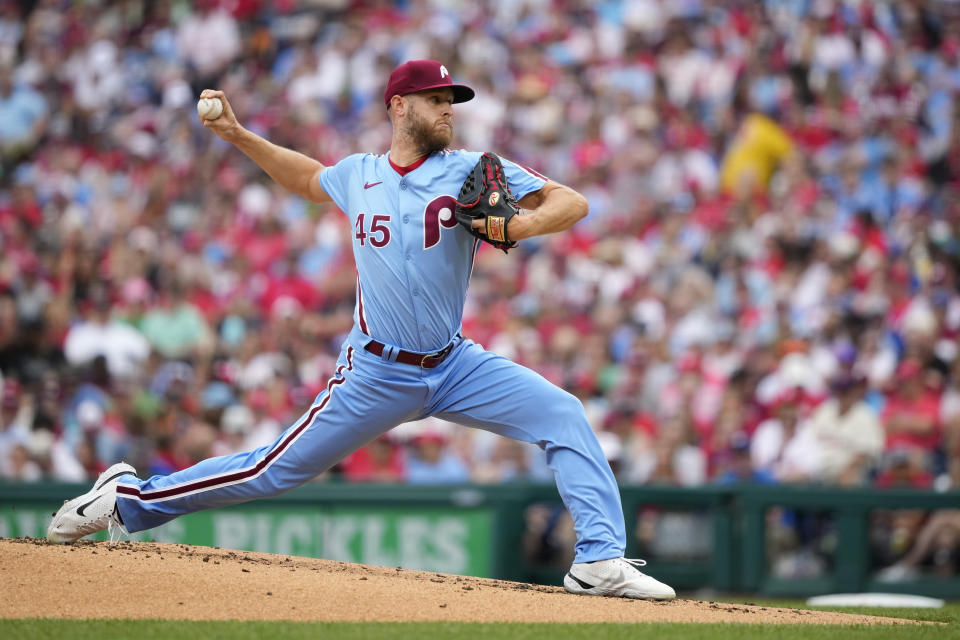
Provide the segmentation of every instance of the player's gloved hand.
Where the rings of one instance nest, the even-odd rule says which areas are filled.
[[[506,252],[518,244],[509,239],[507,229],[510,219],[519,213],[519,207],[508,186],[501,161],[497,155],[487,151],[481,157],[464,182],[459,193],[455,214],[457,221],[473,235]]]

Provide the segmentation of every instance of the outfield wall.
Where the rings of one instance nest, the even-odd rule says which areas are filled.
[[[318,483],[305,486],[280,497],[186,516],[133,538],[315,557],[413,569],[559,584],[569,559],[571,532],[554,486],[515,484],[487,486],[427,486]],[[908,581],[879,582],[876,575],[875,539],[883,538],[884,514],[960,507],[960,492],[936,493],[905,490],[888,491],[746,486],[687,489],[668,487],[627,487],[621,490],[628,529],[628,555],[648,558],[651,573],[683,590],[706,588],[727,592],[747,592],[775,596],[802,596],[820,593],[870,591],[913,593],[960,599],[960,576],[917,577]],[[64,499],[83,492],[89,487],[58,484],[0,484],[0,537],[42,536],[50,516]]]

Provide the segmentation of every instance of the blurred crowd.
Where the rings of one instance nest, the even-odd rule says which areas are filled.
[[[456,146],[497,152],[583,192],[592,212],[570,232],[528,240],[508,255],[481,248],[463,320],[463,334],[543,375],[579,397],[622,484],[807,483],[948,489],[960,484],[960,109],[960,2],[789,0],[723,2],[706,0],[434,0],[430,2],[205,0],[198,2],[0,1],[0,479],[83,481],[123,458],[145,475],[174,472],[208,456],[248,450],[272,442],[324,388],[353,315],[355,279],[348,222],[332,205],[312,205],[282,190],[244,156],[201,127],[193,107],[202,88],[223,88],[245,127],[330,165],[351,152],[388,150],[391,130],[380,100],[386,76],[399,61],[436,58],[479,95],[455,109]],[[491,482],[551,479],[538,448],[433,420],[401,426],[345,460],[324,477],[354,481]]]

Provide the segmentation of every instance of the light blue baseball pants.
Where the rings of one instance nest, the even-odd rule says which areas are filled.
[[[173,474],[141,480],[127,475],[118,484],[118,510],[129,532],[150,529],[184,514],[276,495],[301,485],[398,424],[433,416],[538,445],[544,450],[561,497],[574,522],[577,537],[575,562],[586,562],[622,556],[625,548],[624,519],[616,481],[578,400],[534,372],[461,337],[441,365],[431,370],[391,361],[362,349],[367,337],[355,330],[344,344],[334,376],[309,409],[272,444],[250,452],[211,458]]]

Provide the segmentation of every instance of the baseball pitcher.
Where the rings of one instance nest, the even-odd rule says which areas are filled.
[[[208,459],[176,473],[140,480],[131,465],[118,463],[102,474],[88,493],[65,503],[48,526],[48,540],[67,543],[99,530],[124,528],[128,533],[153,528],[183,514],[276,495],[303,484],[396,425],[432,415],[542,447],[577,533],[576,557],[563,583],[571,593],[653,599],[673,599],[675,590],[638,570],[645,562],[624,558],[625,525],[616,481],[587,420],[581,402],[536,373],[485,349],[460,334],[467,285],[480,241],[506,250],[528,237],[567,230],[588,213],[587,201],[574,190],[491,153],[448,149],[454,134],[453,105],[474,98],[473,89],[453,82],[447,68],[433,60],[414,60],[398,66],[389,77],[383,100],[394,131],[388,154],[355,153],[331,166],[273,144],[242,127],[222,91],[204,90],[202,100],[220,99],[221,109],[203,103],[202,125],[237,147],[283,187],[313,202],[333,201],[350,219],[358,277],[353,328],[344,341],[335,372],[311,406],[273,443],[255,451]]]

